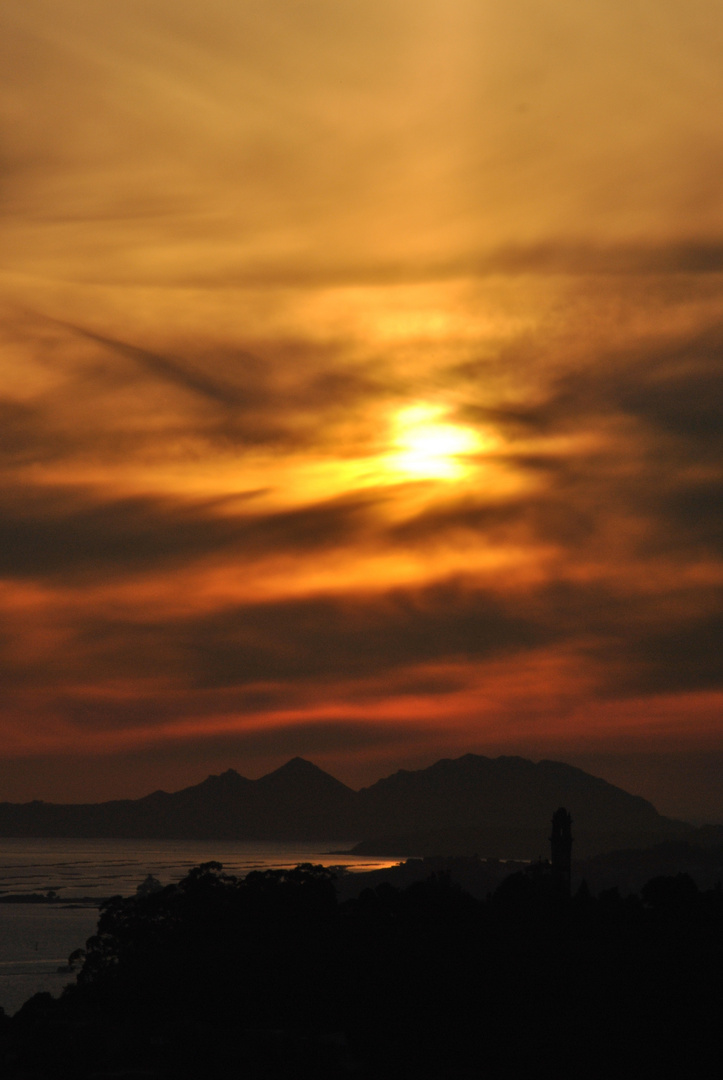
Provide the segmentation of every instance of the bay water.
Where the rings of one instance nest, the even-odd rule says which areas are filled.
[[[194,866],[211,861],[221,862],[226,872],[241,877],[253,870],[291,868],[303,862],[346,867],[351,872],[384,868],[395,864],[398,860],[340,854],[354,843],[348,840],[294,843],[157,840],[0,838],[0,1006],[11,1015],[34,993],[45,990],[57,995],[72,978],[67,972],[57,972],[74,949],[84,946],[86,939],[95,932],[100,901],[113,895],[131,896],[149,873],[164,885],[181,880]],[[59,896],[59,903],[2,902],[4,898],[46,893],[52,889]]]

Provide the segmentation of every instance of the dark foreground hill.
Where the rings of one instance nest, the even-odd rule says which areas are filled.
[[[73,959],[81,965],[76,980],[57,1001],[43,993],[31,998],[11,1020],[0,1013],[0,1075],[6,1080],[283,1080],[313,1076],[314,1080],[513,1080],[530,1077],[563,1080],[654,1080],[667,1076],[703,1080],[720,1076],[720,1018],[723,1007],[723,894],[719,887],[702,893],[686,874],[650,880],[637,896],[623,898],[614,890],[595,898],[582,887],[572,899],[549,887],[553,879],[523,871],[507,877],[486,899],[474,899],[443,870],[403,888],[381,883],[344,902],[336,896],[332,871],[319,866],[251,873],[243,881],[224,875],[218,863],[195,867],[183,881],[137,897],[113,897],[102,906],[97,933]]]
[[[25,804],[0,803],[0,836],[324,841],[366,837],[356,850],[374,854],[406,855],[479,854],[509,858],[532,857],[547,851],[547,831],[551,812],[560,804],[572,808],[578,854],[582,855],[627,846],[645,846],[684,836],[690,827],[661,816],[649,802],[571,766],[553,761],[532,762],[518,757],[490,758],[469,754],[456,760],[443,760],[424,770],[398,772],[357,793],[309,762],[297,757],[259,780],[249,780],[231,769],[219,776],[212,775],[199,784],[174,793],[157,791],[141,799],[81,805],[62,805],[36,801]]]

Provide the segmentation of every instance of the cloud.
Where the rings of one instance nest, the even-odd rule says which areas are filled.
[[[198,395],[226,408],[236,407],[240,404],[241,396],[238,389],[216,378],[210,378],[202,372],[188,367],[178,360],[91,331],[71,324],[59,324],[74,334],[95,342],[133,360],[153,375],[172,383],[182,389]]]
[[[54,432],[41,408],[34,404],[7,398],[0,398],[0,465],[7,468],[21,466],[42,461],[46,462],[61,459],[72,449],[72,441],[59,432]]]
[[[258,494],[252,491],[225,498],[200,500],[138,496],[106,500],[94,489],[42,487],[28,488],[7,487],[0,491],[0,577],[43,581],[96,582],[157,570],[165,572],[207,557],[259,559],[277,554],[311,553],[352,541],[371,501],[368,497],[340,499],[278,512],[250,512],[234,509],[234,505]]]
[[[700,614],[684,614],[658,627],[651,625],[629,634],[624,642],[625,656],[623,670],[618,672],[609,689],[612,696],[621,697],[630,694],[660,694],[723,689],[723,672],[720,660],[720,643],[723,638],[723,590],[718,590],[716,598],[706,597],[700,605]]]
[[[3,6],[0,40],[9,114],[3,207],[12,228],[5,236],[6,259],[27,272],[92,282],[295,281],[407,272],[420,265],[481,267],[483,272],[606,272],[709,270],[719,265],[721,139],[712,104],[720,96],[719,11],[701,4],[682,20],[677,9],[660,10],[654,28],[621,2],[588,4],[585,20],[571,3],[562,5],[552,21],[528,1],[505,13],[465,1],[419,3],[412,16],[403,0],[354,7],[316,0],[309,13],[284,3],[269,11],[210,0],[201,18],[191,5],[154,0],[134,12],[90,11],[82,0],[28,7],[12,0]]]
[[[361,592],[228,605],[203,614],[166,613],[146,604],[113,613],[107,609],[76,611],[68,622],[59,620],[55,644],[48,642],[48,625],[41,625],[43,647],[32,656],[32,629],[18,622],[14,641],[5,641],[5,701],[22,703],[26,694],[52,695],[53,709],[71,728],[100,734],[130,728],[171,739],[197,737],[178,724],[184,717],[212,740],[219,729],[214,717],[238,717],[237,724],[222,723],[222,730],[270,729],[323,722],[362,724],[407,724],[420,729],[441,728],[436,701],[470,731],[490,713],[515,716],[515,726],[530,709],[537,738],[550,722],[550,697],[563,712],[582,709],[582,703],[723,689],[717,647],[723,616],[723,595],[686,584],[662,593],[631,587],[627,581],[588,584],[560,579],[535,588],[489,590],[463,578],[412,589],[392,589],[373,595]],[[13,663],[19,648],[23,663]]]
[[[68,671],[88,671],[99,688],[95,719],[143,715],[144,689],[137,706],[113,705],[99,690],[106,680],[168,681],[173,688],[158,716],[180,711],[176,691],[231,695],[223,707],[258,710],[307,699],[308,689],[357,680],[356,698],[410,694],[415,681],[429,697],[449,686],[433,668],[452,661],[475,666],[479,679],[495,656],[526,657],[541,649],[572,650],[589,668],[598,696],[656,692],[656,686],[682,692],[715,685],[715,663],[706,646],[721,607],[712,589],[680,582],[680,567],[695,566],[719,551],[721,482],[717,470],[720,331],[697,319],[686,331],[644,332],[620,348],[602,340],[580,364],[575,314],[556,368],[544,368],[552,341],[522,332],[483,362],[452,363],[442,372],[458,394],[460,421],[497,429],[502,444],[479,464],[512,479],[508,488],[478,487],[415,501],[411,485],[405,510],[386,515],[386,504],[402,506],[398,495],[370,487],[345,495],[270,509],[259,489],[212,498],[136,494],[117,499],[90,485],[6,481],[0,493],[0,571],[9,580],[73,588],[76,600],[47,601],[68,630],[64,643]],[[181,389],[191,404],[173,404],[170,414],[190,431],[210,430],[219,445],[252,415],[297,432],[301,416],[318,449],[333,444],[334,429],[315,431],[324,415],[343,425],[362,403],[372,410],[362,424],[373,424],[376,406],[395,390],[393,364],[336,366],[343,343],[322,349],[286,338],[275,341],[276,367],[248,360],[255,398],[249,415],[226,394],[186,382],[186,373],[146,360],[163,354],[127,346],[115,337],[82,332],[92,354],[75,360],[93,386],[114,385],[119,368],[94,368],[96,345],[110,352],[134,388],[148,380]],[[122,596],[123,583],[207,566],[229,574],[229,591],[179,614],[163,598],[136,617]],[[416,587],[389,587],[389,576],[358,586],[364,558],[426,560]],[[240,580],[279,555],[287,558],[285,580],[267,600],[237,598]],[[31,404],[7,405],[15,430],[42,438],[46,394]],[[479,553],[523,553],[533,577],[486,569]],[[202,367],[212,387],[236,386],[237,374],[211,349]],[[311,583],[321,556],[334,559],[338,581],[331,592]],[[521,377],[513,395],[495,377],[475,389],[475,379],[510,365]],[[93,599],[92,588],[113,583],[120,589],[115,612]],[[451,577],[435,562],[440,552],[455,553],[464,572]],[[656,559],[653,595],[645,583]]]
[[[674,484],[669,491],[662,493],[655,508],[664,526],[657,535],[649,537],[647,546],[650,553],[682,548],[690,552],[691,556],[703,557],[707,554],[719,559],[723,551],[723,479],[692,479],[686,483]]]
[[[9,357],[14,353],[33,375],[13,398],[9,393],[0,405],[13,429],[0,442],[0,460],[7,465],[20,465],[63,456],[69,462],[94,462],[122,470],[132,465],[172,461],[185,463],[192,470],[215,454],[228,457],[256,448],[272,456],[284,452],[331,454],[363,452],[374,422],[362,414],[399,391],[399,381],[377,357],[354,355],[354,343],[343,337],[310,342],[297,332],[282,332],[273,324],[266,336],[241,338],[197,329],[185,335],[166,328],[159,334],[165,346],[143,344],[148,328],[141,328],[135,341],[28,310],[11,312],[6,323]],[[14,381],[2,372],[6,385]],[[116,316],[105,319],[112,326]]]
[[[693,441],[694,448],[701,442],[720,439],[720,425],[715,422],[723,400],[723,373],[721,367],[723,352],[723,329],[718,325],[702,327],[696,325],[686,334],[654,335],[646,341],[613,352],[603,351],[594,367],[586,366],[583,370],[566,374],[554,384],[549,398],[540,413],[548,421],[579,423],[583,415],[592,416],[619,412],[643,421],[658,432]]]
[[[617,276],[651,274],[694,274],[719,273],[723,268],[723,244],[717,239],[712,241],[692,240],[674,241],[663,244],[618,242],[609,245],[584,241],[572,243],[562,236],[541,244],[528,247],[499,249],[478,266],[481,271],[512,273],[561,273],[579,275],[612,275]]]
[[[367,677],[426,662],[452,658],[481,658],[524,649],[549,638],[550,630],[540,631],[518,614],[507,613],[496,598],[481,591],[466,588],[463,582],[447,581],[416,590],[395,589],[373,597],[362,594],[331,595],[231,606],[201,617],[158,622],[151,617],[139,623],[95,619],[87,624],[83,635],[92,653],[101,649],[113,667],[113,657],[125,674],[154,667],[158,674],[182,677],[197,688],[227,687],[258,683],[292,683]]]

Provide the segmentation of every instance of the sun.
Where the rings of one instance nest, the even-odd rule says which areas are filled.
[[[469,472],[471,464],[469,458],[485,448],[486,442],[471,428],[445,420],[446,409],[441,405],[416,404],[401,408],[395,415],[392,422],[392,443],[394,448],[385,460],[386,468],[395,475],[411,478],[441,480],[460,480]]]

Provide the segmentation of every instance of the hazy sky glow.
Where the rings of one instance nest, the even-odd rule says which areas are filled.
[[[468,751],[566,759],[647,796],[666,813],[723,820],[721,694],[723,483],[723,128],[723,9],[711,0],[509,0],[208,0],[203,6],[183,0],[5,0],[0,15],[3,145],[0,161],[0,678],[0,799],[99,799],[180,787],[231,765],[254,777],[299,752],[353,785]]]

